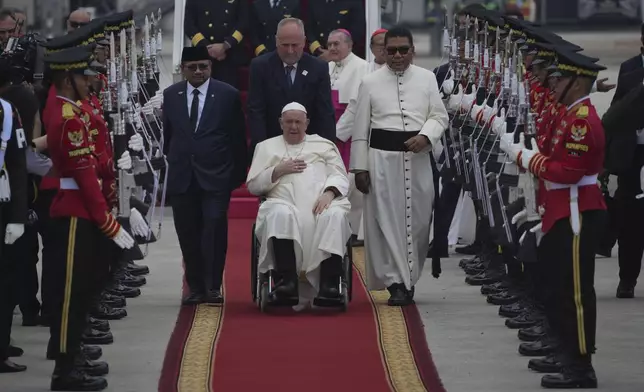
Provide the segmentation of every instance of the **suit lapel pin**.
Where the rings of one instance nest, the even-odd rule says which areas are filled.
[[[308,72],[307,70],[303,70],[302,73],[303,76],[307,76]]]
[[[179,95],[183,95],[184,92],[183,91],[179,91],[178,93]]]

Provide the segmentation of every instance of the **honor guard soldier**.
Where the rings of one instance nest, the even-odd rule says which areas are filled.
[[[543,181],[546,189],[544,214],[541,228],[544,234],[540,244],[541,261],[548,272],[544,284],[548,285],[548,297],[545,304],[548,322],[554,334],[561,342],[556,356],[547,357],[540,361],[551,364],[554,369],[562,369],[561,374],[543,376],[541,385],[546,388],[597,388],[597,379],[590,360],[595,348],[596,316],[596,301],[594,285],[595,255],[596,247],[602,232],[605,214],[604,198],[597,183],[598,174],[602,169],[604,158],[604,132],[601,121],[589,97],[594,82],[599,72],[606,68],[594,63],[590,57],[557,48],[558,63],[555,70],[551,75],[556,81],[553,88],[556,101],[564,105],[565,110],[558,124],[541,132],[548,132],[546,143],[537,151],[536,142],[529,146],[522,143],[514,144],[506,150],[521,166]],[[510,132],[502,137],[514,138]]]
[[[354,48],[354,53],[364,59],[365,57],[365,47],[364,47],[366,23],[365,22],[365,8],[362,0],[319,0],[308,2],[308,16],[306,24],[306,31],[309,44],[309,53],[320,56],[326,60],[326,41],[331,31],[339,29],[343,29],[348,30],[351,34],[353,41],[357,44]]]
[[[20,372],[26,370],[26,366],[15,364],[9,358],[12,349],[23,351],[10,345],[10,335],[14,308],[18,303],[19,283],[18,274],[20,262],[24,261],[21,257],[17,257],[10,247],[24,234],[28,210],[28,177],[25,150],[27,146],[25,133],[19,125],[19,117],[15,114],[11,104],[0,98],[0,176],[0,240],[0,373]]]
[[[184,33],[190,39],[193,46],[206,46],[212,61],[212,77],[236,87],[238,86],[238,77],[237,70],[239,66],[243,66],[247,60],[244,46],[242,42],[247,31],[249,12],[249,5],[247,0],[212,0],[208,1],[194,0],[187,0],[185,6]]]
[[[255,56],[275,50],[276,46],[276,34],[279,21],[285,18],[301,18],[300,11],[300,0],[255,0],[251,2],[249,30],[251,41]]]
[[[121,248],[131,248],[135,241],[119,224],[110,212],[102,192],[98,172],[99,164],[92,148],[90,129],[90,116],[77,104],[78,100],[86,99],[89,91],[88,76],[96,74],[89,69],[93,58],[91,51],[75,48],[46,54],[45,60],[51,71],[57,94],[53,106],[49,108],[47,144],[54,167],[60,176],[59,190],[51,205],[51,255],[43,273],[47,280],[45,287],[51,310],[50,345],[57,348],[55,355],[56,363],[50,388],[55,391],[68,390],[99,391],[107,388],[107,381],[103,378],[90,376],[98,367],[105,374],[106,364],[99,366],[85,357],[81,349],[81,338],[86,326],[89,308],[97,290],[97,264],[102,258],[98,256],[101,235],[111,239]]]

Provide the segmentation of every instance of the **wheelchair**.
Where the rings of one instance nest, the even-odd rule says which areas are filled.
[[[251,235],[251,256],[250,260],[251,268],[251,289],[252,299],[257,305],[262,313],[268,312],[270,307],[291,307],[298,304],[299,299],[277,301],[271,298],[271,293],[275,284],[280,278],[275,270],[270,270],[265,273],[259,273],[258,269],[260,244],[255,234],[255,224],[253,224]],[[342,273],[338,281],[340,295],[336,298],[315,298],[313,302],[314,306],[329,308],[336,308],[343,312],[347,310],[349,304],[352,300],[353,266],[353,253],[350,239],[346,246],[346,252],[343,257],[342,268]],[[264,199],[260,199],[261,204]]]

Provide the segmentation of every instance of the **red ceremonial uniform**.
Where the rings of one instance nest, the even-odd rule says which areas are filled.
[[[101,191],[101,186],[98,174],[98,161],[92,150],[92,144],[90,140],[90,121],[89,114],[85,112],[75,103],[63,97],[56,97],[55,106],[50,107],[49,113],[52,117],[48,118],[49,125],[47,135],[48,148],[54,166],[61,177],[60,181],[72,182],[75,186],[61,186],[51,205],[50,214],[52,218],[61,217],[77,217],[93,221],[105,235],[112,239],[118,232],[121,227],[109,211],[107,203]]]
[[[547,191],[544,198],[545,210],[542,221],[542,232],[547,232],[555,222],[571,215],[571,188],[554,189],[560,184],[564,185],[573,185],[578,184],[578,208],[579,212],[590,210],[602,210],[606,208],[601,190],[597,184],[580,184],[584,180],[593,179],[602,169],[604,158],[604,130],[600,119],[588,96],[569,108],[549,133],[543,135],[546,139],[540,143],[540,152],[534,155],[530,160],[527,169],[546,184]]]

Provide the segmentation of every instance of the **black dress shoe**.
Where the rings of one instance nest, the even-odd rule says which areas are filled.
[[[5,360],[1,362],[0,363],[0,373],[13,373],[22,372],[26,370],[27,368],[26,366],[17,364],[8,359]]]
[[[591,369],[582,373],[572,373],[565,370],[563,374],[549,375],[543,376],[541,380],[541,387],[548,389],[596,389],[598,386],[597,378],[594,370]]]
[[[292,279],[283,279],[276,284],[271,294],[272,300],[289,299],[298,298],[299,293],[298,290],[298,281],[294,278]]]
[[[513,329],[527,328],[536,325],[542,321],[542,314],[537,313],[532,311],[528,311],[518,316],[513,318],[506,319],[505,322],[506,327]]]
[[[413,304],[414,302],[412,298],[404,287],[403,285],[394,285],[387,289],[390,291],[390,297],[388,300],[388,306],[405,306]]]
[[[127,287],[121,284],[115,284],[106,290],[107,292],[122,296],[126,298],[135,298],[141,295],[141,292],[139,288],[135,288]]]
[[[510,289],[511,285],[506,281],[504,280],[492,284],[484,285],[481,288],[481,294],[486,295],[496,294],[507,290]]]
[[[506,305],[501,305],[498,312],[499,316],[508,318],[512,318],[516,317],[520,315],[530,308],[531,304],[526,301],[519,301],[512,304]]]
[[[75,362],[75,366],[81,371],[91,376],[97,377],[107,375],[109,372],[109,366],[107,362],[101,361],[93,361],[86,358],[82,355],[79,355],[78,359]]]
[[[558,347],[554,344],[540,340],[542,341],[527,342],[521,343],[518,350],[520,354],[524,356],[535,357],[541,357],[546,356],[555,352]]]
[[[220,291],[218,290],[212,290],[214,291],[210,291],[204,296],[203,301],[204,303],[212,305],[220,305],[224,303],[224,299]]]
[[[100,346],[92,345],[88,345],[82,344],[81,349],[83,354],[86,358],[90,360],[95,361],[102,357],[102,349]]]
[[[562,364],[558,359],[556,354],[551,354],[543,358],[536,358],[530,359],[528,364],[528,368],[536,372],[541,373],[558,373],[562,372]]]
[[[122,308],[113,308],[101,303],[90,311],[90,315],[95,318],[103,320],[119,320],[127,316],[127,311]]]
[[[77,369],[69,373],[62,375],[53,374],[50,387],[51,391],[101,391],[107,388],[108,384],[104,378],[100,377],[92,377]]]
[[[476,264],[467,265],[463,268],[464,272],[468,275],[477,275],[482,273],[486,270],[487,266],[483,263],[474,263]]]
[[[533,341],[541,340],[546,336],[547,332],[547,327],[542,323],[541,323],[528,327],[519,329],[518,334],[518,338],[522,341],[528,342]]]
[[[459,267],[463,268],[476,264],[483,262],[481,257],[477,255],[477,256],[471,258],[461,259],[459,262]]]
[[[621,281],[620,280],[616,293],[616,297],[622,299],[634,298],[634,292],[635,284],[628,283]]]
[[[108,320],[101,320],[90,316],[88,324],[91,326],[92,330],[93,329],[104,332],[109,332],[110,330],[110,325]]]
[[[133,262],[130,263],[129,262],[125,268],[125,270],[134,276],[140,276],[149,274],[149,270],[148,266],[140,265],[137,264]]]
[[[6,352],[8,357],[20,357],[24,354],[24,350],[21,348],[15,346],[9,345]]]
[[[115,341],[111,332],[101,332],[93,329],[89,329],[84,332],[81,339],[84,344],[105,345],[111,344]]]
[[[182,299],[182,305],[188,306],[192,305],[196,305],[203,302],[204,295],[201,293],[195,292],[191,292],[189,295]]]

